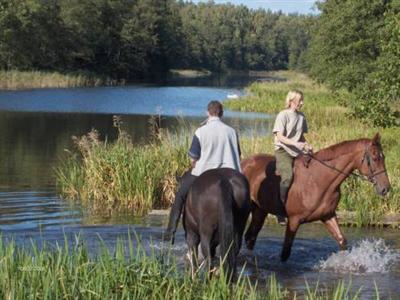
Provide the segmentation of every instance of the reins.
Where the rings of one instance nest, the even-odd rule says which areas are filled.
[[[364,155],[363,160],[363,162],[366,157],[369,171],[370,174],[367,176],[361,174],[353,173],[355,172],[348,173],[341,170],[329,164],[328,164],[324,161],[319,159],[312,154],[310,153],[306,153],[305,155],[317,161],[323,165],[347,177],[352,176],[359,178],[362,180],[374,183],[374,177],[380,174],[388,172],[384,169],[375,173],[372,169],[370,158],[366,151]]]

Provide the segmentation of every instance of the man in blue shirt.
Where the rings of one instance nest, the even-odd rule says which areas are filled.
[[[164,240],[171,240],[174,244],[174,236],[185,201],[189,190],[196,178],[209,169],[222,168],[231,168],[240,171],[240,149],[238,136],[235,130],[221,121],[223,113],[223,107],[221,103],[217,101],[211,101],[207,107],[208,118],[205,124],[196,130],[192,140],[191,146],[188,153],[191,163],[192,169],[184,174],[180,181],[180,187],[176,194],[175,199],[170,211],[168,227],[164,234]]]

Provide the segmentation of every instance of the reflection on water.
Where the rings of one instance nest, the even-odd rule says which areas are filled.
[[[54,187],[54,168],[65,155],[66,148],[70,150],[74,148],[71,137],[84,135],[94,128],[101,134],[101,139],[114,140],[118,132],[113,126],[112,115],[100,114],[39,113],[7,112],[0,112],[0,188],[16,189],[23,188],[43,188]],[[151,116],[147,115],[122,115],[122,129],[132,136],[135,143],[142,143],[149,137],[151,129],[149,123]],[[227,117],[223,119],[238,130],[241,136],[249,134],[269,134],[271,127],[271,119],[265,118],[257,118]],[[161,126],[175,132],[182,127],[197,126],[204,120],[203,116],[185,118],[184,124],[178,117],[161,117]]]
[[[3,233],[8,231],[15,232],[30,230],[40,230],[52,228],[59,228],[66,225],[80,223],[83,214],[78,210],[73,208],[67,203],[56,196],[54,192],[44,191],[21,191],[3,192],[0,192],[0,228]]]

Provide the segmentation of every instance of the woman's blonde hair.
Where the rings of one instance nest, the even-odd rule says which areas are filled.
[[[288,92],[285,103],[286,104],[285,108],[289,108],[290,106],[291,101],[293,101],[296,97],[300,97],[300,99],[304,99],[303,93],[301,91],[297,90],[292,90]]]

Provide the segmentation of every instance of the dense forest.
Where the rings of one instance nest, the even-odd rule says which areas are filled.
[[[260,70],[299,69],[337,90],[343,89],[351,92],[353,99],[346,104],[352,107],[355,114],[380,126],[394,125],[398,121],[400,82],[400,0],[332,0],[318,1],[319,15],[287,15],[282,13],[212,2],[196,4],[187,1],[169,0],[0,0],[0,70],[34,70],[57,71],[62,73],[87,72],[117,79],[129,80],[161,76],[171,69],[205,69],[216,72],[224,72],[230,70]]]
[[[336,90],[343,89],[350,91],[354,98],[346,103],[352,107],[355,115],[362,118],[374,125],[383,126],[399,125],[400,97],[400,0],[328,0],[319,3],[320,14],[313,27],[307,53],[307,58],[310,74],[322,82],[327,83]]]
[[[304,65],[304,51],[307,47],[310,24],[316,19],[310,16],[290,16],[263,10],[249,10],[246,6],[218,5],[211,2],[197,5],[180,1],[166,0],[0,0],[0,69],[37,70],[52,70],[66,72],[80,70],[92,72],[118,78],[132,79],[162,74],[172,68],[184,68],[205,69],[213,71],[240,70],[261,70],[282,69],[300,67]]]

